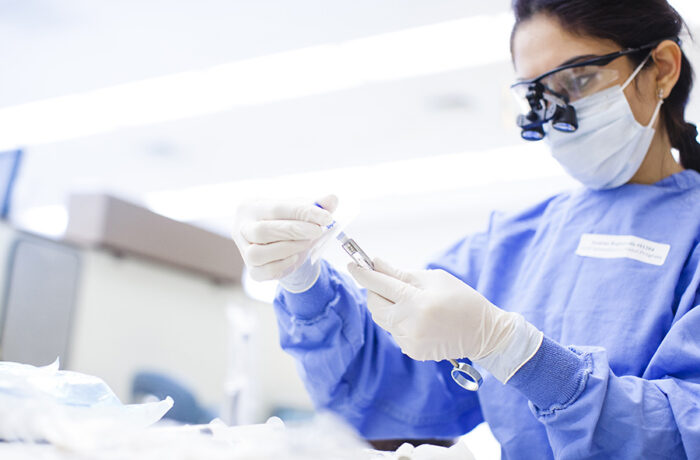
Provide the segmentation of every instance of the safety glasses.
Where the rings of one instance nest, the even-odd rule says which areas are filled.
[[[576,113],[571,103],[596,93],[613,85],[620,77],[618,70],[604,67],[618,58],[629,55],[651,50],[666,40],[672,40],[680,45],[680,40],[675,37],[656,41],[639,47],[630,48],[558,67],[535,78],[514,83],[511,88],[522,109],[523,114],[518,116],[517,123],[522,129],[522,137],[527,140],[541,140],[545,135],[542,125],[551,121],[554,129],[565,132],[574,132],[578,127]]]

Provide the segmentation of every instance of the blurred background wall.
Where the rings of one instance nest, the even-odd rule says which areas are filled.
[[[574,185],[540,145],[524,144],[514,123],[514,104],[507,88],[514,78],[507,45],[512,21],[508,0],[353,0],[220,0],[184,1],[0,0],[0,150],[24,149],[3,236],[4,249],[27,235],[61,245],[69,222],[68,198],[75,193],[101,193],[120,197],[173,220],[228,237],[237,203],[255,196],[294,196],[309,200],[333,192],[360,212],[347,229],[366,250],[404,267],[420,267],[462,235],[484,228],[491,209],[513,210]],[[188,383],[204,405],[221,409],[240,388],[245,388],[247,421],[256,421],[281,408],[309,409],[310,405],[289,358],[278,349],[275,320],[269,301],[274,284],[219,283],[200,273],[98,247],[68,246],[77,259],[73,308],[69,308],[67,367],[101,376],[127,401],[134,375],[143,368],[169,373]],[[673,0],[694,31],[700,27],[700,7],[695,0]],[[345,267],[346,256],[333,246],[326,255],[336,266]],[[688,119],[699,120],[700,104],[695,96],[688,110]],[[697,46],[686,37],[683,49],[697,62]],[[28,292],[45,287],[46,277],[29,282]],[[236,378],[247,374],[249,384]]]

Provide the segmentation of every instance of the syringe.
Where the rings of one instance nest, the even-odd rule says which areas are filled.
[[[353,239],[348,237],[342,230],[336,237],[344,251],[359,265],[369,269],[374,270],[374,264],[372,260]],[[329,231],[336,226],[336,222],[334,219],[330,224],[325,227]],[[320,208],[324,209],[320,204],[316,203],[314,204]]]

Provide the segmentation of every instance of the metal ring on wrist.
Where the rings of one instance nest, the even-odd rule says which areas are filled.
[[[477,370],[467,363],[459,362],[455,360],[449,360],[453,364],[453,368],[451,371],[451,375],[454,381],[463,388],[470,391],[477,391],[481,385],[483,380],[481,375]]]

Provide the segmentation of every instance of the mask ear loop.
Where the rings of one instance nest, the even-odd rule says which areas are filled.
[[[645,127],[649,128],[653,127],[657,119],[660,112],[661,107],[664,102],[664,90],[659,87],[658,92],[659,103],[658,102],[649,124]],[[621,87],[622,91],[633,81],[649,60],[653,54],[649,53],[643,61],[634,71]]]
[[[626,89],[626,88],[636,77],[646,64],[651,57],[650,53],[644,60],[634,71],[621,87],[622,90]]]
[[[664,91],[661,87],[658,90],[658,96],[659,100],[656,107],[651,119],[648,125],[647,124],[647,128],[652,128],[656,122],[662,106],[664,102]]]

